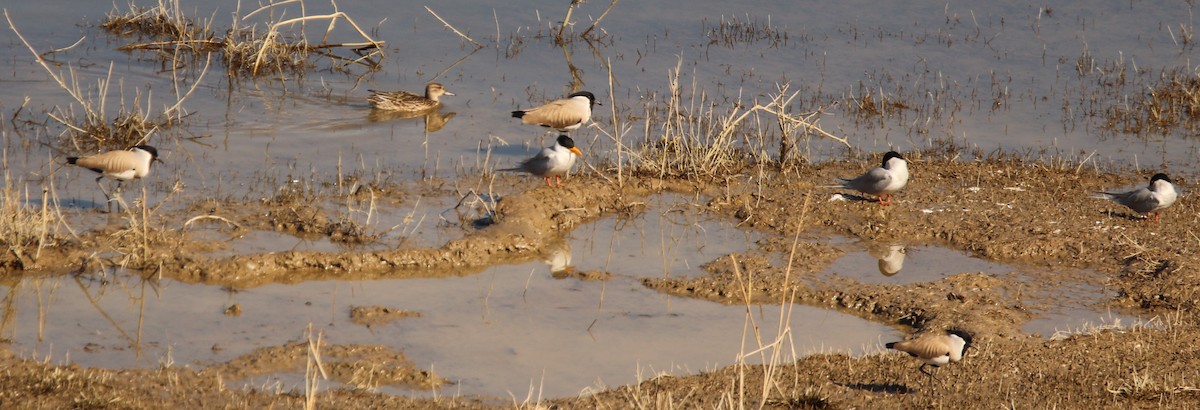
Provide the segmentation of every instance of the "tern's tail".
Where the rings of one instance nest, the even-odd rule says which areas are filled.
[[[513,118],[523,118],[526,113],[525,111],[521,110],[517,110],[511,112]]]
[[[78,161],[79,157],[67,157],[66,160],[68,164],[75,165],[77,162]]]

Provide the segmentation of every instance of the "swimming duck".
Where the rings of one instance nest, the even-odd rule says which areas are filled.
[[[393,92],[385,91],[369,90],[372,94],[368,99],[373,108],[380,110],[417,113],[435,109],[441,104],[439,98],[443,95],[453,96],[454,94],[446,90],[442,84],[436,82],[427,84],[424,97],[405,91],[397,91]]]

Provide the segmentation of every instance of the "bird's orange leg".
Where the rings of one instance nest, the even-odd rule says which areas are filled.
[[[548,175],[545,179],[547,186],[553,188],[553,185],[551,184],[551,180],[549,176]]]

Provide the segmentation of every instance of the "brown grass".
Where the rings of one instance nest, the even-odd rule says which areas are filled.
[[[126,11],[114,10],[107,15],[101,26],[113,34],[123,36],[137,35],[139,39],[148,41],[123,45],[119,49],[130,51],[148,51],[161,60],[171,62],[177,66],[196,65],[209,53],[218,53],[230,76],[242,76],[285,75],[303,73],[317,66],[314,57],[323,57],[332,62],[330,69],[344,70],[353,65],[362,65],[373,71],[384,56],[384,42],[376,40],[366,33],[349,15],[337,10],[337,2],[331,2],[334,12],[321,15],[309,15],[303,1],[271,3],[245,14],[238,10],[230,27],[220,34],[212,28],[212,22],[199,22],[184,15],[177,0],[159,0],[158,6],[146,9],[131,4]],[[345,42],[330,42],[330,36],[338,23],[350,25],[360,38]],[[319,41],[310,40],[304,30],[306,24],[325,23],[329,26]],[[259,14],[270,12],[269,20],[245,26],[238,24]],[[281,19],[290,12],[300,14],[297,18]]]
[[[64,127],[55,146],[60,151],[86,154],[117,149],[126,149],[134,145],[146,143],[156,131],[180,125],[185,117],[181,108],[182,104],[194,91],[207,71],[207,62],[192,80],[191,87],[174,87],[177,93],[175,103],[157,113],[153,113],[147,101],[143,101],[143,91],[136,89],[130,93],[120,90],[121,100],[116,102],[118,106],[116,114],[109,115],[111,101],[107,98],[113,81],[111,63],[106,77],[97,81],[95,90],[85,89],[74,68],[68,65],[66,74],[53,69],[43,56],[28,43],[5,11],[5,15],[10,27],[32,53],[37,61],[58,84],[60,88],[72,97],[75,103],[66,107],[55,106],[46,115]],[[125,101],[126,95],[132,95],[132,101]],[[185,81],[178,76],[173,76],[178,81]]]
[[[765,102],[721,104],[709,99],[707,92],[698,86],[699,79],[693,78],[691,84],[682,84],[682,59],[674,70],[669,73],[669,93],[665,101],[647,104],[645,108],[645,135],[639,149],[633,154],[632,169],[635,174],[665,179],[680,178],[709,182],[735,176],[751,168],[760,174],[766,164],[781,170],[785,165],[809,162],[806,153],[799,151],[801,145],[813,136],[830,139],[849,146],[849,142],[820,128],[814,119],[821,113],[822,107],[812,112],[796,114],[792,112],[792,103],[800,92],[789,92],[789,85],[779,85],[777,94],[769,95]],[[774,158],[770,151],[776,151]]]
[[[1176,69],[1159,76],[1157,81],[1148,85],[1143,93],[1133,95],[1129,101],[1111,104],[1105,111],[1105,127],[1118,132],[1132,134],[1156,133],[1165,134],[1178,130],[1187,133],[1195,133],[1200,130],[1200,77],[1191,72]]]
[[[759,42],[766,42],[772,48],[787,47],[790,35],[786,30],[773,26],[770,15],[766,17],[765,21],[759,18],[753,18],[748,15],[742,18],[735,16],[727,17],[722,15],[715,24],[709,22],[707,18],[701,21],[705,36],[709,39],[709,45],[718,45],[726,47],[733,47],[739,45],[749,45]]]
[[[58,241],[63,240],[53,230],[58,225],[51,222],[57,220],[49,206],[50,192],[48,188],[42,191],[40,197],[32,197],[27,190],[27,186],[19,181],[14,181],[8,171],[6,151],[4,162],[4,186],[0,198],[0,248],[4,249],[4,254],[0,258],[0,270],[25,270],[28,265],[35,264],[41,256],[42,249],[49,246],[55,246]]]

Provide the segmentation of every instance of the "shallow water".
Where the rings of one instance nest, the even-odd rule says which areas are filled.
[[[400,350],[420,369],[433,369],[456,384],[440,388],[441,393],[483,394],[497,397],[526,396],[532,384],[543,397],[573,396],[586,388],[627,384],[658,374],[686,374],[736,364],[739,352],[749,353],[759,347],[752,334],[743,334],[747,320],[760,327],[767,343],[778,334],[780,306],[732,306],[659,294],[640,285],[639,277],[700,275],[698,265],[725,252],[744,251],[753,244],[751,238],[722,221],[703,220],[687,209],[687,196],[664,195],[662,205],[624,222],[609,217],[580,228],[560,249],[570,253],[568,265],[578,271],[601,270],[615,272],[608,281],[554,279],[555,261],[495,266],[470,277],[365,281],[319,281],[288,285],[270,285],[233,292],[222,288],[165,281],[155,284],[120,271],[110,273],[105,282],[81,277],[29,278],[3,289],[0,295],[10,300],[3,322],[10,324],[4,333],[22,354],[91,366],[112,367],[154,367],[165,362],[200,367],[226,361],[257,348],[301,340],[309,322],[324,332],[327,344],[382,344]],[[783,344],[786,355],[830,351],[858,354],[877,351],[881,342],[901,337],[895,329],[842,313],[806,306],[786,308],[790,337]],[[380,306],[421,312],[421,316],[369,328],[351,323],[349,313],[352,306]],[[233,304],[241,305],[241,315],[232,316],[222,313]],[[285,389],[293,388],[286,374],[277,376]],[[257,387],[272,377],[256,377],[248,382]],[[384,391],[412,394],[433,394],[390,388]],[[745,362],[761,363],[762,355],[750,355]],[[639,269],[647,259],[662,261]]]
[[[935,245],[911,245],[866,241],[854,242],[842,237],[836,237],[829,241],[848,250],[846,254],[834,261],[829,267],[818,273],[818,277],[836,275],[867,283],[896,284],[900,285],[935,281],[962,273],[979,273],[995,276],[1013,276],[1023,281],[1035,281],[1058,275],[1046,268],[1013,265],[981,259],[964,252]],[[1141,322],[1140,317],[1106,307],[1105,303],[1116,296],[1112,291],[1099,286],[1068,280],[1042,295],[1032,297],[1036,306],[1033,310],[1035,317],[1021,326],[1022,331],[1048,338],[1059,332],[1077,332],[1094,326],[1118,324],[1124,327]],[[1083,272],[1088,277],[1102,277],[1098,272]]]
[[[863,150],[918,149],[945,137],[986,149],[1044,149],[1065,154],[1097,152],[1094,159],[1192,173],[1186,165],[1198,152],[1190,133],[1146,140],[1104,133],[1086,102],[1102,69],[1081,78],[1074,65],[1084,51],[1102,67],[1107,62],[1148,71],[1190,66],[1190,46],[1177,46],[1170,28],[1189,23],[1187,5],[1124,4],[1113,8],[1071,3],[1034,6],[977,2],[920,6],[863,2],[826,2],[799,7],[769,2],[740,3],[735,11],[718,2],[696,2],[683,9],[661,14],[658,3],[619,4],[600,26],[611,36],[598,43],[575,42],[566,48],[585,88],[595,91],[608,103],[608,62],[612,62],[618,112],[638,115],[642,104],[666,94],[667,70],[682,61],[685,85],[693,82],[721,105],[775,93],[777,83],[790,81],[823,104],[869,92],[910,99],[912,104],[942,110],[860,123],[843,106],[822,117],[823,126]],[[236,195],[262,188],[256,178],[332,172],[340,160],[349,168],[394,168],[403,175],[455,175],[457,167],[477,167],[480,144],[498,149],[490,166],[510,164],[550,141],[535,127],[519,125],[507,112],[566,94],[571,75],[561,49],[544,36],[565,11],[559,6],[484,8],[475,2],[451,1],[433,7],[442,16],[488,47],[475,51],[418,5],[363,1],[339,6],[362,25],[378,26],[377,37],[389,42],[389,55],[378,72],[346,74],[317,71],[282,82],[268,78],[230,82],[218,67],[211,70],[185,105],[191,116],[185,133],[167,129],[151,142],[163,147],[165,160],[154,179],[156,191],[170,187],[168,180],[183,179],[192,195]],[[75,67],[82,85],[107,77],[110,60],[124,90],[111,86],[108,111],[117,111],[122,93],[131,105],[135,89],[155,89],[140,102],[156,113],[174,100],[170,76],[151,60],[112,49],[133,40],[111,37],[94,26],[111,7],[107,3],[69,4],[75,16],[65,21],[57,13],[65,7],[52,1],[8,5],[17,26],[40,52],[67,46],[86,34],[83,45],[54,55],[55,61]],[[10,30],[0,30],[0,55],[10,74],[1,93],[4,112],[14,112],[26,95],[31,98],[25,114],[68,105],[70,98],[48,77]],[[419,90],[430,79],[443,82],[457,95],[447,98],[445,111],[458,113],[439,131],[426,135],[421,119],[370,121],[366,88]],[[51,135],[11,135],[4,140],[14,174],[50,174],[47,148],[21,144],[22,139],[51,140]],[[742,41],[728,45],[709,35],[725,18],[788,34],[788,42]],[[76,170],[57,173],[59,194],[68,198],[97,198],[94,186]],[[613,156],[611,140],[585,129],[576,135],[586,155],[596,159]],[[806,147],[816,160],[843,152],[837,143],[818,139]],[[576,12],[578,31],[608,5],[592,1]],[[214,25],[227,28],[234,3],[215,5]],[[611,104],[597,111],[598,124],[611,129]],[[196,16],[213,16],[214,6],[190,5]],[[325,12],[329,5],[309,0],[310,14]],[[623,136],[628,145],[647,137],[638,130]],[[1131,83],[1125,93],[1141,93],[1143,87]],[[803,101],[797,111],[812,109],[812,101]],[[339,39],[351,37],[342,26]],[[180,136],[199,136],[195,143]]]
[[[818,275],[836,275],[867,283],[905,284],[936,281],[948,276],[966,272],[977,272],[991,274],[1006,274],[1018,269],[1010,266],[973,257],[963,252],[932,245],[922,245],[914,246],[892,243],[865,243],[866,250],[852,250],[836,260]],[[865,244],[856,244],[855,248],[863,247]]]

